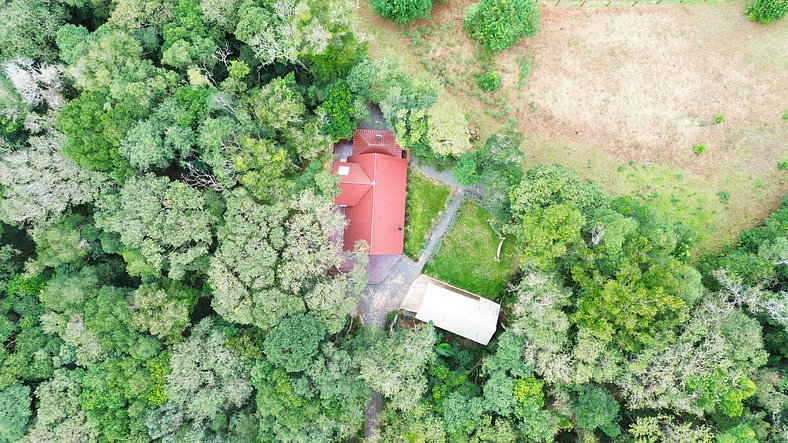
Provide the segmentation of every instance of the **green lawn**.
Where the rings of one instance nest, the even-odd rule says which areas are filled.
[[[467,201],[461,206],[453,227],[443,240],[439,250],[427,264],[423,272],[430,276],[479,295],[491,298],[497,298],[513,274],[517,253],[511,240],[505,241],[499,263],[494,260],[499,242],[499,239],[487,222],[492,216],[489,211],[471,202]]]
[[[427,236],[438,217],[445,207],[451,190],[449,186],[435,181],[411,169],[409,173],[407,188],[405,238],[404,251],[410,257],[417,261],[427,241]]]

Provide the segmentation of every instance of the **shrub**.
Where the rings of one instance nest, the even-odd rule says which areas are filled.
[[[700,155],[705,152],[706,147],[702,144],[697,144],[692,147],[693,151],[696,155]]]
[[[725,191],[721,191],[716,194],[721,202],[727,202],[730,200],[730,196],[729,192]]]
[[[353,107],[353,98],[350,89],[344,80],[339,80],[328,87],[326,91],[327,98],[322,105],[328,119],[324,129],[327,135],[331,136],[334,141],[344,138],[351,137],[356,125],[353,119],[354,114]]]
[[[371,6],[384,17],[397,23],[408,23],[421,18],[427,17],[432,9],[433,0],[370,0]]]
[[[723,115],[721,114],[716,114],[713,119],[715,124],[721,124],[723,123],[725,119]]]
[[[788,160],[783,160],[779,162],[777,167],[778,167],[779,170],[788,170]]]
[[[750,19],[765,24],[767,24],[773,21],[782,19],[788,12],[788,0],[755,0],[747,6],[746,11]]]
[[[485,92],[493,92],[497,91],[500,87],[500,83],[501,81],[500,76],[495,70],[491,69],[484,73],[476,74],[475,78],[478,86]]]
[[[467,34],[482,45],[487,51],[499,51],[505,49],[521,38],[535,34],[538,24],[539,16],[534,0],[482,0],[479,2],[471,5],[465,10],[464,21],[464,27]]]

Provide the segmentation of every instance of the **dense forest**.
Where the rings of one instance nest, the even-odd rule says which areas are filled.
[[[522,168],[521,134],[506,124],[482,141],[435,81],[410,75],[394,62],[372,59],[356,26],[355,1],[341,0],[0,0],[0,256],[0,442],[343,442],[364,440],[365,408],[375,392],[384,396],[380,427],[368,440],[387,442],[788,442],[788,199],[762,225],[741,233],[738,243],[714,253],[694,249],[698,233],[663,218],[636,198],[609,195],[571,170],[552,164]],[[519,269],[500,297],[503,313],[497,334],[489,346],[477,346],[427,325],[392,317],[384,331],[364,326],[354,314],[358,296],[367,284],[365,244],[348,254],[331,237],[345,222],[334,209],[338,179],[331,174],[332,146],[369,118],[371,108],[379,108],[388,127],[417,161],[453,170],[459,181],[480,190],[472,198],[492,212],[519,254]],[[345,272],[337,272],[347,257],[356,265]]]

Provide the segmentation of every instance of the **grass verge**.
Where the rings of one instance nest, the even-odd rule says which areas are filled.
[[[406,215],[404,253],[415,260],[418,259],[427,242],[429,234],[438,217],[445,207],[451,191],[449,186],[435,181],[411,169],[409,174],[407,186]]]

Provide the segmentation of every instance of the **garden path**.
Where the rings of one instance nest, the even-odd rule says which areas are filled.
[[[398,309],[407,292],[410,285],[420,274],[422,269],[439,245],[441,240],[448,231],[457,212],[463,200],[465,189],[456,180],[451,170],[440,172],[431,167],[421,165],[414,167],[422,173],[438,181],[448,184],[454,188],[455,192],[439,220],[433,228],[428,242],[417,262],[404,255],[384,281],[376,285],[368,285],[361,294],[357,310],[364,325],[371,325],[378,329],[383,329],[388,313]],[[382,396],[378,393],[374,393],[365,410],[365,439],[369,440],[376,434],[380,423],[380,414],[382,410]]]

